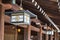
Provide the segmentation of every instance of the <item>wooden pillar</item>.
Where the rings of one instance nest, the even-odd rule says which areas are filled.
[[[48,36],[49,37],[47,33],[46,35],[46,40],[48,40]],[[48,28],[47,23],[46,25],[47,29],[46,34],[48,30]]]
[[[38,34],[38,40],[42,40],[42,26],[40,24],[40,32]]]
[[[15,31],[16,29],[15,34],[15,40],[17,40],[18,33],[16,28]]]
[[[3,9],[2,5],[0,5],[0,40],[4,40],[4,7]]]
[[[60,39],[60,34],[58,32],[58,40]]]
[[[58,40],[59,36],[58,38],[58,31],[56,31],[56,40]]]
[[[54,35],[54,40],[57,40],[57,30],[55,30]]]
[[[58,32],[57,29],[54,33],[54,40],[59,40],[59,39],[58,35],[59,37]]]
[[[53,40],[53,35],[52,35],[50,36],[50,40]],[[52,27],[51,30],[53,30]],[[52,34],[52,31],[51,33]]]
[[[0,0],[1,3],[3,1],[1,0]]]
[[[30,40],[31,34],[31,26],[29,25],[30,26],[26,26],[28,27],[24,29],[24,40]]]
[[[60,36],[59,38],[59,32],[58,34],[58,40],[59,40]]]
[[[54,40],[56,40],[56,31],[54,31]]]

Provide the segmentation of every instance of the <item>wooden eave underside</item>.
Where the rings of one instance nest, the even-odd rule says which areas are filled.
[[[59,20],[60,20],[59,16],[60,18],[60,15],[58,11],[58,7],[57,2],[48,1],[44,0],[45,1],[41,0],[36,0],[38,3],[45,11],[52,20],[58,25],[60,25]],[[23,0],[23,5],[24,9],[27,9],[34,13],[34,14],[38,15],[38,18],[42,21],[46,23],[49,23],[45,18],[36,8],[32,2],[31,4],[31,0]],[[20,0],[17,0],[17,4],[20,4]],[[56,14],[56,15],[55,16],[55,14]]]

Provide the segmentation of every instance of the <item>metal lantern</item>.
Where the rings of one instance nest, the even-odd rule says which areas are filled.
[[[32,17],[36,17],[36,15],[32,14],[30,11],[26,10],[20,10],[22,11],[13,12],[11,15],[11,24],[17,25],[21,24],[25,24],[30,25],[30,18]]]
[[[49,30],[51,31],[47,31],[48,36],[49,35],[53,35],[54,34],[53,31]]]

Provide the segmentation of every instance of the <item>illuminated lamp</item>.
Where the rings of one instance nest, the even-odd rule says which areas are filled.
[[[17,32],[21,32],[21,29],[17,29]]]
[[[36,17],[36,15],[27,10],[19,10],[21,11],[13,12],[11,14],[11,24],[17,25],[22,24],[30,25],[30,18],[32,17]]]

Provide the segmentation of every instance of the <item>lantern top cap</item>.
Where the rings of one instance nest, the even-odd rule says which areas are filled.
[[[28,10],[20,10],[11,12],[6,12],[4,13],[9,15],[10,14],[15,14],[18,13],[16,14],[21,13],[26,13],[30,15],[30,17],[36,17],[38,16]]]

